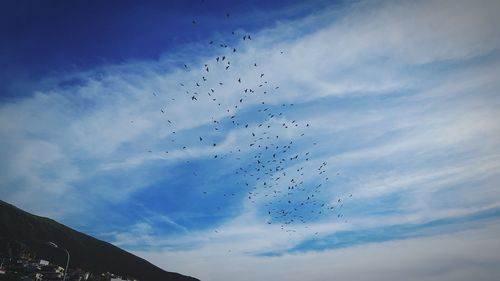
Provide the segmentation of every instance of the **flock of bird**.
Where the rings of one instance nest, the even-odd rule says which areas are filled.
[[[213,154],[210,161],[219,161],[230,158],[241,164],[233,169],[233,176],[239,180],[234,184],[235,191],[222,194],[222,200],[236,200],[244,188],[245,198],[251,204],[262,203],[265,208],[265,220],[268,225],[279,225],[282,230],[291,233],[296,232],[301,225],[308,229],[308,222],[324,217],[334,216],[345,221],[342,209],[345,198],[326,199],[330,196],[321,196],[332,184],[326,168],[329,163],[323,162],[314,167],[311,152],[301,150],[304,146],[312,148],[318,144],[305,136],[312,127],[309,123],[286,119],[287,112],[293,111],[296,106],[292,103],[266,105],[266,97],[273,94],[279,95],[280,87],[267,80],[266,74],[261,71],[256,61],[247,66],[255,72],[253,82],[247,82],[237,75],[232,89],[239,98],[232,99],[236,104],[227,105],[218,94],[218,89],[212,85],[223,86],[223,82],[212,83],[209,87],[207,81],[218,78],[210,75],[217,70],[232,71],[231,61],[238,53],[237,48],[227,43],[211,41],[206,42],[215,52],[212,64],[204,64],[201,69],[193,69],[187,63],[182,66],[187,71],[200,71],[200,77],[194,81],[178,83],[185,93],[184,99],[194,103],[211,103],[222,117],[218,120],[212,117],[210,134],[196,136],[196,144],[213,147]],[[214,136],[221,136],[227,128],[245,130],[248,141],[241,143],[241,147],[217,155],[217,143]],[[246,123],[238,112],[248,100],[255,112],[250,113],[254,123]],[[250,43],[253,39],[251,34],[233,32],[231,34],[237,43]],[[167,124],[175,129],[175,124],[169,116],[167,109],[161,108],[159,114],[166,116]],[[187,150],[194,140],[187,144],[179,144],[178,150]],[[207,196],[212,192],[205,189],[200,196]],[[192,20],[193,29],[199,24],[196,20]],[[156,97],[161,94],[155,91],[152,96]],[[292,130],[298,134],[290,134],[286,130]],[[171,134],[174,143],[175,130]],[[230,19],[230,14],[225,14],[226,19]],[[193,170],[194,177],[199,175]],[[153,153],[152,149],[147,152]]]

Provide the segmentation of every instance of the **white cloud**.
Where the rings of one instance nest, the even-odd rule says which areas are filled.
[[[369,244],[337,250],[293,254],[277,257],[258,257],[250,255],[234,255],[226,249],[216,249],[210,248],[193,251],[157,252],[134,252],[137,254],[153,261],[158,265],[168,270],[187,272],[203,280],[232,280],[236,277],[240,280],[279,280],[286,276],[287,280],[352,280],[466,280],[474,279],[487,280],[496,280],[499,273],[498,268],[500,261],[497,254],[500,243],[497,233],[500,229],[497,222],[485,228],[431,237]]]
[[[381,280],[391,276],[391,264],[398,267],[402,280],[413,272],[416,280],[455,280],[461,274],[489,279],[497,269],[487,265],[499,263],[488,244],[498,242],[491,235],[498,227],[454,235],[449,239],[442,237],[402,241],[322,253],[309,253],[270,258],[248,256],[259,251],[286,249],[314,235],[318,230],[325,234],[344,229],[362,229],[368,226],[420,222],[468,214],[499,204],[497,188],[500,143],[498,81],[500,62],[497,57],[500,41],[497,16],[500,9],[498,1],[358,2],[340,10],[330,9],[294,22],[282,23],[253,35],[252,44],[241,43],[236,54],[226,54],[231,61],[230,71],[215,63],[216,54],[195,56],[188,71],[175,69],[164,72],[162,66],[180,61],[167,54],[160,61],[135,62],[120,66],[104,66],[99,69],[72,75],[83,81],[79,85],[37,93],[31,97],[0,106],[1,182],[0,197],[30,211],[62,218],[93,211],[93,207],[111,202],[126,204],[128,199],[161,179],[175,177],[169,169],[182,161],[204,158],[241,148],[243,157],[251,157],[247,129],[220,129],[217,147],[198,142],[199,135],[212,132],[213,121],[248,114],[249,131],[264,132],[257,124],[262,121],[245,111],[257,109],[263,102],[270,107],[294,103],[296,109],[273,121],[268,132],[292,139],[299,135],[300,129],[283,129],[279,124],[296,118],[311,125],[307,135],[319,145],[298,147],[299,152],[313,150],[303,180],[313,180],[318,176],[314,168],[325,160],[332,179],[322,198],[329,201],[353,192],[353,202],[373,202],[389,194],[398,194],[406,199],[395,206],[409,212],[404,215],[352,216],[349,223],[317,222],[292,235],[266,223],[265,217],[259,217],[263,200],[256,204],[244,203],[234,216],[203,231],[191,230],[167,214],[146,212],[150,218],[131,222],[131,231],[110,232],[118,245],[169,247],[197,244],[200,248],[190,251],[137,252],[166,268],[200,276],[205,280],[255,279],[319,280],[332,279],[369,280],[375,274]],[[162,235],[154,230],[161,222],[180,231],[182,235]],[[451,200],[459,200],[460,206],[453,207],[446,201],[432,198],[437,192],[450,192]],[[482,254],[457,241],[477,238]],[[437,269],[434,256],[446,259],[447,275]],[[460,257],[478,262],[476,266],[457,268]],[[259,83],[270,93],[244,94],[246,88],[259,89]],[[370,255],[379,257],[380,250],[387,254],[373,261]],[[166,167],[160,174],[153,173],[157,167]],[[208,74],[203,67],[205,63],[211,67]],[[195,44],[187,49],[196,50],[201,47]],[[462,186],[476,184],[472,190]],[[65,79],[56,77],[54,84]],[[361,267],[364,273],[354,275]],[[191,144],[183,150],[184,142]]]

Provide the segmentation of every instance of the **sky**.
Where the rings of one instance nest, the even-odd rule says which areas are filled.
[[[495,280],[500,274],[500,126],[500,26],[498,1],[190,1],[19,1],[0,4],[0,64],[0,199],[33,213],[53,218],[75,229],[111,243],[144,258],[163,269],[209,280]]]

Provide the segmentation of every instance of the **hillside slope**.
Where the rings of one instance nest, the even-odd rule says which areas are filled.
[[[162,270],[147,261],[110,244],[74,230],[53,220],[28,213],[0,200],[0,253],[7,255],[20,245],[23,251],[29,250],[39,258],[46,259],[54,263],[62,265],[66,263],[66,255],[62,250],[53,248],[47,245],[46,241],[52,241],[69,251],[71,255],[70,268],[75,268],[79,267],[94,272],[111,272],[125,277],[133,277],[143,281],[194,281],[198,279]]]

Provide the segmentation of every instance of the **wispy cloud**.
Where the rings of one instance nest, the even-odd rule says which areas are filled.
[[[92,231],[114,243],[136,252],[167,268],[196,275],[205,280],[227,280],[244,275],[250,280],[270,280],[286,274],[288,280],[324,280],[331,271],[326,267],[336,262],[337,279],[368,280],[369,273],[378,272],[381,280],[390,273],[385,265],[398,261],[402,272],[434,267],[422,249],[430,250],[450,263],[447,275],[436,269],[427,275],[415,274],[415,280],[452,280],[460,274],[489,278],[495,269],[483,263],[466,274],[455,265],[459,257],[497,262],[487,244],[495,242],[496,225],[474,232],[442,237],[431,237],[369,245],[362,241],[352,248],[320,253],[286,253],[290,249],[312,239],[335,236],[338,232],[361,233],[377,226],[381,228],[413,223],[417,229],[430,221],[470,216],[466,223],[476,220],[471,214],[498,207],[500,200],[496,185],[500,177],[499,95],[500,41],[497,16],[500,7],[496,1],[424,1],[410,2],[377,1],[352,3],[326,8],[321,12],[288,22],[282,22],[253,34],[251,43],[247,40],[232,45],[237,51],[207,50],[206,43],[194,43],[173,54],[166,54],[157,61],[135,61],[46,79],[51,89],[0,105],[0,182],[0,197],[25,209],[70,222],[78,214],[88,225],[96,221],[94,213],[116,209],[134,210],[113,215],[115,230],[97,224]],[[270,224],[269,205],[279,206],[288,200],[287,188],[297,168],[304,186],[322,186],[315,194],[315,203],[336,207],[320,216],[308,215],[305,223],[296,221],[283,229],[279,223]],[[254,162],[256,153],[268,146],[287,146],[291,140],[299,160],[284,162],[280,171],[273,171],[258,179],[234,173]],[[468,245],[455,248],[463,237],[480,239],[476,246],[486,249],[484,256],[468,252]],[[376,253],[382,250],[392,252],[385,259],[371,263],[360,252]],[[229,69],[216,63],[216,57],[225,55],[231,62]],[[366,275],[351,275],[358,262],[366,269]],[[415,257],[400,260],[403,246]],[[282,257],[262,257],[257,254],[266,252],[281,253]],[[262,186],[262,180],[273,180],[273,189]],[[439,253],[434,246],[443,242],[447,250]],[[239,265],[228,269],[227,263],[246,264],[248,271]],[[253,144],[252,133],[263,138]],[[324,166],[325,174],[319,175],[318,166]],[[477,268],[490,270],[480,275]],[[243,90],[256,89],[255,95]]]

